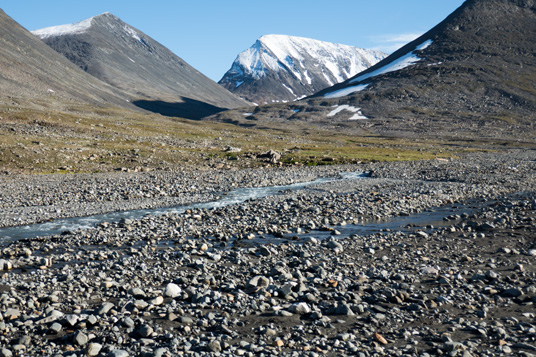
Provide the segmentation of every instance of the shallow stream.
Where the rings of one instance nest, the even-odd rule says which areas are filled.
[[[366,179],[367,175],[363,173],[342,173],[340,177],[320,178],[313,181],[282,186],[242,188],[229,192],[216,201],[207,202],[169,208],[145,209],[115,212],[98,215],[60,219],[48,222],[22,226],[10,227],[0,229],[0,244],[16,240],[40,237],[59,234],[63,232],[94,228],[99,224],[105,222],[118,222],[122,219],[140,219],[148,215],[161,215],[168,212],[173,213],[182,213],[190,209],[209,209],[238,204],[251,200],[260,199],[268,196],[277,195],[289,190],[296,190],[305,188],[309,186],[341,180]],[[444,217],[454,214],[470,214],[474,209],[468,205],[458,206],[452,205],[425,211],[407,216],[395,217],[380,221],[370,221],[359,225],[353,224],[331,227],[339,232],[342,237],[353,235],[367,235],[385,231],[409,231],[417,229],[426,230],[427,225],[430,228],[450,224],[444,221]],[[287,234],[282,239],[294,239],[314,235],[315,238],[324,239],[332,235],[333,231],[313,231],[315,232]],[[255,242],[276,243],[281,239],[271,236],[256,237]]]
[[[160,215],[167,212],[174,213],[182,213],[190,209],[209,209],[223,207],[231,205],[238,204],[251,200],[260,199],[269,196],[278,195],[287,190],[298,190],[309,186],[341,180],[360,179],[365,179],[368,175],[361,172],[352,172],[348,173],[341,173],[339,177],[319,178],[313,181],[298,183],[282,186],[259,187],[247,188],[240,188],[225,194],[219,199],[215,201],[194,204],[169,208],[146,209],[112,212],[98,215],[60,219],[48,222],[12,227],[0,228],[0,244],[16,240],[40,237],[59,234],[66,231],[74,231],[80,229],[88,229],[96,227],[100,223],[107,222],[111,223],[120,221],[122,219],[140,219],[148,215]]]

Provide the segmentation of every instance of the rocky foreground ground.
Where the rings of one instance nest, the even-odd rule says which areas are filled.
[[[459,159],[337,167],[208,172],[16,177],[1,182],[2,226],[119,209],[172,205],[212,200],[224,192],[242,186],[286,184],[349,171],[369,171],[370,178],[331,182],[233,206],[100,224],[98,228],[4,244],[0,247],[0,356],[172,356],[176,355],[313,356],[379,355],[422,356],[536,355],[536,150],[473,154]],[[404,231],[382,231],[371,235],[339,234],[344,228],[399,216],[413,215],[429,208],[449,206],[442,225],[432,227],[428,221]],[[319,239],[329,231],[329,239]]]

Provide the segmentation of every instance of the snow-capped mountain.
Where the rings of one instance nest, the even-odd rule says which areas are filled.
[[[19,98],[25,103],[31,102],[42,103],[53,101],[57,107],[63,103],[71,107],[73,101],[95,105],[111,104],[115,106],[134,108],[127,100],[130,96],[87,74],[34,36],[0,9],[0,101],[7,100],[11,104],[14,98]]]
[[[238,55],[231,68],[224,76],[219,83],[232,92],[250,101],[260,104],[284,101],[291,101],[311,95],[325,88],[341,82],[370,67],[388,56],[380,51],[364,49],[305,38],[280,35],[266,35],[257,40],[253,46]]]
[[[286,104],[271,105],[255,108],[246,119],[251,122],[302,120],[329,126],[338,123],[380,134],[412,136],[424,134],[441,137],[502,137],[508,135],[515,138],[530,137],[532,141],[536,134],[536,60],[534,55],[536,51],[536,3],[532,0],[468,0],[441,23],[374,66],[341,83],[326,89],[304,100]],[[239,121],[243,113],[233,111],[217,116],[218,120]]]
[[[133,102],[143,108],[164,114],[197,119],[225,108],[232,108],[247,105],[247,103],[205,76],[174,54],[168,49],[139,30],[127,24],[117,17],[109,13],[105,13],[74,24],[56,26],[32,32],[47,44],[87,72],[100,79],[130,94]]]

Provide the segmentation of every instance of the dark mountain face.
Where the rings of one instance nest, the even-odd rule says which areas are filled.
[[[132,104],[127,102],[128,96],[120,91],[93,77],[81,70],[45,44],[13,20],[0,9],[0,101],[6,101],[6,97],[20,99],[26,102],[34,102],[53,101],[57,103],[75,101],[93,104],[110,104],[133,108]],[[11,102],[10,98],[7,102]]]
[[[533,133],[536,104],[536,4],[533,0],[469,0],[436,27],[376,65],[345,82],[320,92],[314,97],[292,105],[258,109],[253,118],[260,120],[304,119],[328,125],[347,122],[353,118],[353,125],[379,132],[433,133],[439,135],[456,135],[470,132],[486,136],[500,136],[508,132]],[[343,110],[333,115],[334,107],[347,104],[353,110]],[[354,110],[358,110],[361,115],[358,120]]]
[[[241,97],[258,104],[264,104],[276,102],[294,101],[312,95],[317,92],[345,80],[375,64],[387,56],[385,53],[375,50],[370,50],[305,38],[281,35],[267,35],[261,37],[253,46],[238,55],[231,68],[218,83]]]
[[[187,116],[188,110],[182,110],[189,101],[206,103],[208,108],[217,108],[217,112],[225,108],[232,108],[248,104],[200,73],[166,48],[140,31],[130,26],[111,14],[106,13],[73,25],[67,25],[34,31],[44,42],[90,74],[128,93],[134,103],[143,102],[145,107],[158,112],[159,103],[166,103],[161,112],[166,115]],[[169,109],[177,108],[176,112]]]

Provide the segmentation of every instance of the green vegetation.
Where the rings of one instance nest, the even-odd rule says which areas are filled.
[[[0,112],[0,172],[13,173],[65,173],[163,170],[171,169],[253,167],[271,165],[257,156],[272,149],[282,154],[279,165],[324,165],[378,161],[418,160],[453,157],[464,151],[479,149],[477,144],[457,143],[365,135],[357,136],[336,127],[322,130],[306,124],[291,127],[279,125],[261,128],[249,128],[216,122],[194,121],[132,112],[124,110],[72,106],[68,112],[34,110],[15,107],[3,107]],[[228,148],[240,149],[232,152]]]

